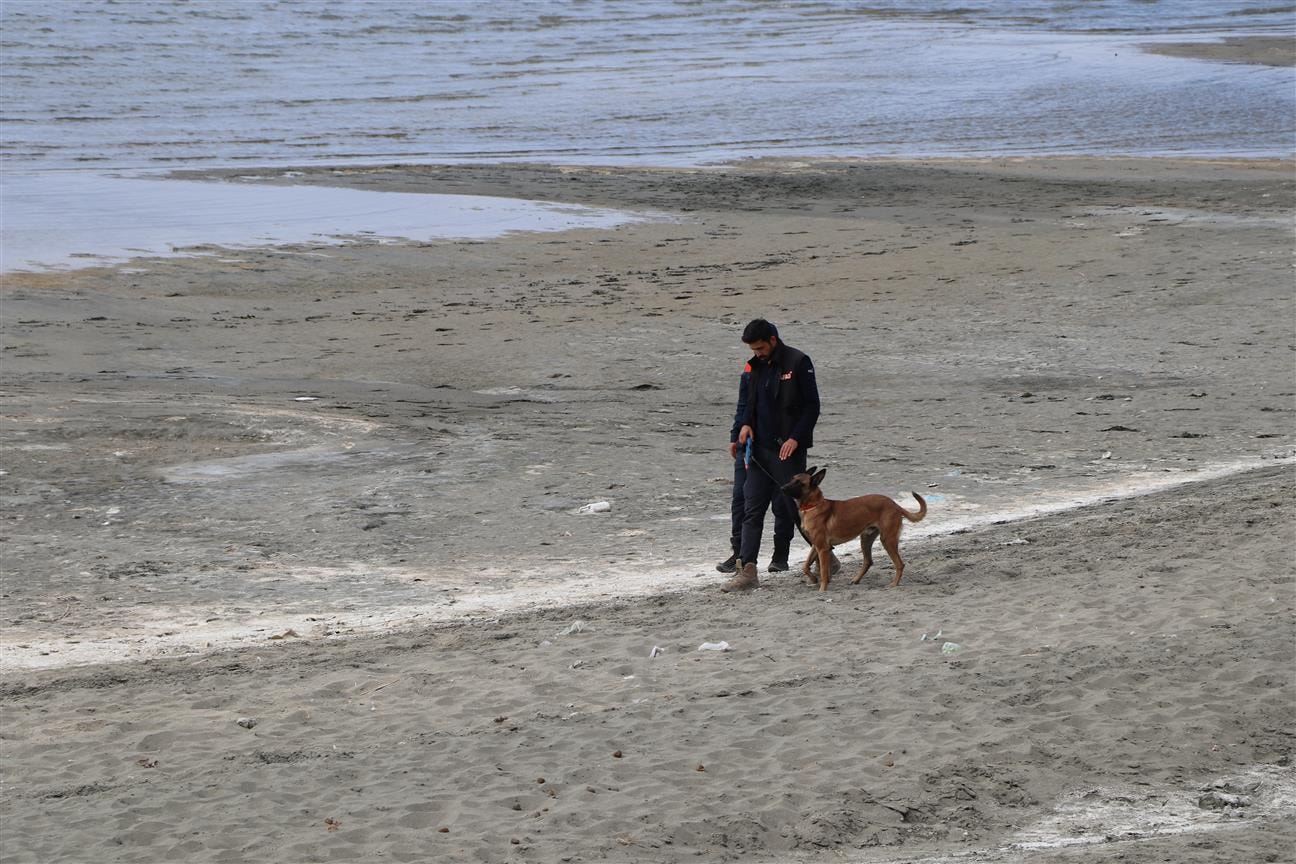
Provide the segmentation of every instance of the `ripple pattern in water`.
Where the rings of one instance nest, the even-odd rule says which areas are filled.
[[[687,163],[752,155],[962,155],[1069,153],[1290,155],[1296,95],[1292,70],[1146,55],[1138,42],[1293,32],[1294,6],[1241,0],[1090,0],[990,0],[979,5],[940,0],[786,2],[638,0],[513,0],[509,2],[358,0],[55,3],[10,0],[0,5],[3,64],[3,153],[8,169],[82,166],[111,168],[207,164],[525,159],[546,161]]]

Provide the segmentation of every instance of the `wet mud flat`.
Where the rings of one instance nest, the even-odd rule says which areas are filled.
[[[828,495],[923,493],[934,509],[920,531],[948,532],[1049,506],[1198,478],[1291,455],[1290,165],[1279,163],[1048,160],[909,164],[760,162],[698,170],[580,169],[514,165],[289,171],[277,181],[550,200],[669,214],[677,221],[487,240],[235,250],[58,274],[5,277],[5,385],[6,617],[0,664],[22,667],[195,650],[287,632],[338,635],[425,616],[441,618],[711,579],[711,563],[725,556],[730,469],[723,452],[744,351],[737,337],[747,319],[764,314],[816,360],[825,406],[811,460],[829,468]],[[264,185],[273,171],[225,177]],[[607,501],[606,513],[578,515],[580,506]]]
[[[1247,807],[1197,808],[1219,832],[1158,834],[1143,821],[1128,860],[1217,860],[1280,850],[1290,757],[1292,545],[1291,164],[1047,159],[1041,162],[755,163],[682,171],[509,166],[310,170],[281,181],[494,195],[667,212],[675,221],[489,240],[244,249],[4,280],[4,570],[0,638],[6,710],[6,821],[26,827],[5,849],[16,860],[245,860],[269,836],[284,858],[425,856],[428,836],[447,841],[445,860],[678,860],[856,855],[1017,855],[1057,817],[1095,801],[1178,804],[1219,780]],[[909,570],[899,591],[883,591],[889,566],[820,598],[783,576],[745,600],[715,596],[713,562],[727,555],[727,430],[744,353],[737,334],[757,314],[814,357],[825,404],[811,461],[829,468],[828,495],[923,493],[932,511],[904,545]],[[1022,522],[1033,506],[1089,501],[1089,506]],[[1065,842],[1030,855],[1099,855]],[[212,800],[231,821],[197,824]],[[734,651],[699,655],[697,645],[723,639]]]

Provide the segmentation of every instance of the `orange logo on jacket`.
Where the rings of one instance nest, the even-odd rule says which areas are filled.
[[[792,380],[793,376],[792,370],[787,372],[780,375],[780,380],[786,381],[788,380]]]

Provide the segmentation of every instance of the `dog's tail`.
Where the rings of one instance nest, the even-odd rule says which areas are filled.
[[[922,496],[915,492],[910,492],[919,503],[920,507],[916,513],[900,508],[903,516],[911,522],[919,522],[924,518],[927,512],[927,505]]]

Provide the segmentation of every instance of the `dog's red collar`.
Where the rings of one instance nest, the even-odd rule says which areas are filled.
[[[809,511],[817,508],[824,502],[820,501],[808,506],[803,504],[799,506],[799,510],[803,512]]]

